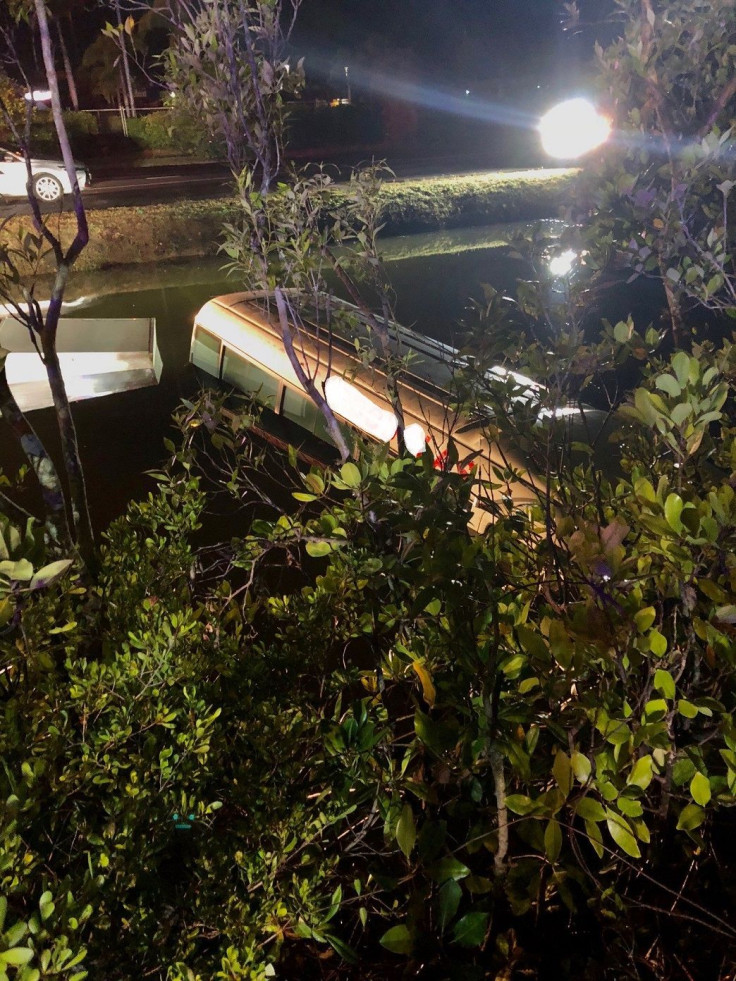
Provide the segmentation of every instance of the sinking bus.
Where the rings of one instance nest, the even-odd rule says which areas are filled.
[[[377,338],[376,321],[348,302],[321,295],[298,306],[290,325],[299,362],[339,420],[399,452],[399,420],[388,395],[389,370],[398,396],[403,417],[402,436],[405,448],[415,455],[430,451],[436,467],[447,466],[449,439],[453,441],[458,458],[454,468],[477,481],[472,524],[478,529],[487,523],[493,499],[501,495],[525,506],[539,501],[547,478],[533,469],[521,449],[491,436],[492,410],[462,413],[454,392],[456,375],[468,366],[454,348],[395,323],[377,320],[383,343]],[[282,328],[274,305],[263,293],[241,292],[213,297],[195,314],[189,360],[209,378],[245,393],[256,395],[272,412],[317,440],[330,441],[324,416],[300,382],[284,343]],[[531,379],[502,367],[493,367],[484,374],[489,385],[499,387],[509,402],[534,410],[538,422],[559,440],[592,442],[603,432],[608,415],[602,411],[573,405],[551,409],[544,406],[545,390]],[[387,357],[395,364],[387,368]]]

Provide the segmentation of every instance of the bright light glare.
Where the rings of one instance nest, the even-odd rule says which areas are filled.
[[[404,432],[404,442],[408,451],[415,457],[420,455],[426,450],[426,434],[422,426],[417,423],[413,423],[405,427]]]
[[[51,92],[48,90],[34,90],[29,92],[24,93],[25,100],[29,102],[38,102],[49,101],[51,98]]]
[[[569,275],[578,256],[574,250],[566,250],[566,251],[553,257],[549,260],[548,267],[552,276],[557,277],[564,277]]]
[[[574,98],[560,103],[547,112],[540,121],[539,128],[542,145],[546,153],[553,157],[572,159],[582,156],[604,143],[610,134],[611,128],[610,122],[598,112],[592,104],[583,98]]]
[[[393,412],[382,408],[374,403],[354,386],[339,376],[331,375],[324,384],[325,397],[330,408],[352,424],[381,442],[389,442],[397,432],[397,419]]]

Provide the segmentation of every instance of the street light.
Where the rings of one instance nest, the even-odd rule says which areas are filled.
[[[560,103],[547,112],[541,119],[538,127],[543,148],[550,156],[565,159],[574,159],[582,156],[604,143],[611,133],[611,122],[598,112],[590,102],[583,98],[573,98]]]
[[[344,71],[346,80],[346,84],[347,92],[346,91],[347,98],[347,102],[350,103],[351,101],[351,88],[349,74],[349,66],[344,66]]]

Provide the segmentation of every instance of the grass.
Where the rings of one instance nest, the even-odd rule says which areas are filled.
[[[577,170],[545,170],[502,173],[494,172],[448,177],[437,177],[387,183],[382,190],[384,231],[385,236],[549,217],[554,216],[573,185]],[[237,221],[238,207],[232,199],[218,198],[201,201],[186,201],[146,206],[87,211],[90,240],[74,268],[83,271],[94,271],[123,266],[158,263],[217,254],[223,223]],[[8,248],[32,228],[29,216],[17,216],[8,220],[0,233],[0,246]],[[50,218],[49,226],[68,245],[75,231],[73,213],[63,213]],[[47,255],[35,271],[50,272],[53,268],[53,258]],[[29,275],[33,270],[27,266],[22,272]],[[341,192],[339,186],[334,190],[338,199]]]

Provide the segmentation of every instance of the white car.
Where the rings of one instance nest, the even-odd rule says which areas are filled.
[[[59,200],[63,194],[71,194],[71,185],[63,161],[51,159],[32,158],[30,162],[32,174],[32,187],[35,197],[41,202],[53,202]],[[0,147],[0,196],[9,196],[25,197],[27,193],[27,171],[25,158],[19,154]],[[87,169],[79,163],[75,163],[76,175],[80,190],[89,183],[89,175]]]

